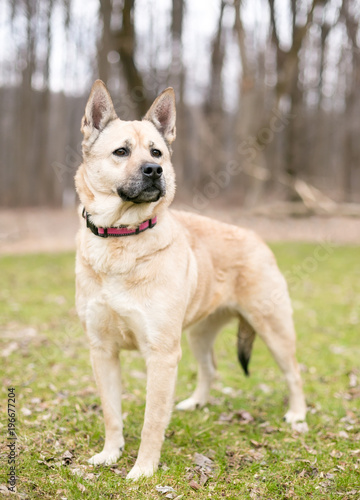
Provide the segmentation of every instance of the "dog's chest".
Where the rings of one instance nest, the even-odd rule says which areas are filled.
[[[108,275],[103,276],[97,287],[93,289],[81,306],[81,297],[78,309],[82,309],[88,336],[91,343],[99,346],[114,341],[123,349],[132,349],[141,347],[141,343],[150,340],[156,333],[157,312],[153,308],[153,295],[151,283],[142,276],[138,268],[125,275],[120,274]]]

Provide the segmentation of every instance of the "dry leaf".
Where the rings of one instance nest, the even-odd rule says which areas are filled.
[[[339,451],[334,449],[334,450],[331,451],[330,456],[334,457],[335,458],[340,458],[343,454],[343,453]]]
[[[171,486],[165,486],[157,485],[156,484],[155,489],[162,494],[165,494],[171,492],[177,493],[176,492]]]
[[[258,385],[258,388],[265,394],[269,394],[273,391],[272,390],[267,384],[263,383],[262,383]]]
[[[2,350],[1,355],[3,357],[9,357],[13,352],[18,350],[19,348],[19,344],[16,342],[12,342],[9,344]],[[8,492],[7,494],[9,494]]]
[[[234,395],[235,392],[233,388],[229,387],[223,387],[221,390],[222,393],[226,395]]]
[[[293,422],[291,425],[292,430],[293,430],[298,433],[304,433],[308,432],[309,429],[307,423],[305,422]]]
[[[349,387],[353,388],[357,386],[358,382],[356,373],[350,372],[349,377]]]
[[[264,446],[264,445],[260,443],[255,440],[250,440],[250,442],[255,448],[259,448],[263,446]]]
[[[79,490],[83,493],[84,493],[86,489],[84,485],[80,483],[77,483],[77,486]]]
[[[231,422],[234,416],[234,413],[232,412],[230,413],[221,413],[218,419],[219,422]]]
[[[195,453],[194,458],[194,463],[199,466],[202,467],[210,467],[210,469],[213,465],[213,461],[204,455],[197,453]]]
[[[248,423],[254,421],[254,419],[253,417],[248,411],[244,410],[240,410],[236,412],[236,416],[240,421],[242,423]]]
[[[205,485],[209,478],[205,473],[201,473],[199,481],[201,486],[204,486]]]
[[[314,449],[313,449],[305,444],[304,443],[304,448],[305,448],[307,452],[313,455],[317,455],[317,451]]]
[[[124,467],[120,469],[116,467],[110,469],[116,474],[119,475],[123,478],[126,478],[127,476],[127,472],[125,468]]]
[[[0,494],[3,494],[5,496],[9,496],[10,494],[10,493],[6,485],[2,484],[1,486],[0,484]]]
[[[196,481],[192,480],[191,480],[189,484],[191,488],[195,490],[199,490],[201,487]]]
[[[360,454],[360,449],[355,449],[357,450],[350,450],[350,454],[354,455],[359,454]]]
[[[70,465],[74,456],[68,449],[67,451],[65,451],[61,458],[62,460],[63,465]]]

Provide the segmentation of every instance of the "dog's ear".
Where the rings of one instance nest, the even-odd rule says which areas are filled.
[[[96,80],[93,85],[90,94],[85,110],[85,114],[82,120],[81,132],[83,133],[85,139],[88,139],[93,133],[97,134],[102,131],[109,122],[117,118],[117,116],[109,93],[104,83],[100,80]]]
[[[162,92],[156,99],[146,114],[144,119],[151,121],[163,136],[166,142],[170,144],[173,142],[176,136],[176,129],[175,125],[176,119],[175,94],[173,88],[169,87]]]

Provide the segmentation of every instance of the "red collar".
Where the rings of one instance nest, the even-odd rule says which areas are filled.
[[[117,237],[126,236],[137,234],[153,227],[154,227],[157,222],[157,218],[156,216],[152,219],[147,220],[134,229],[129,229],[125,226],[104,228],[95,226],[89,219],[90,214],[86,211],[84,206],[82,213],[83,218],[86,220],[86,226],[96,235],[105,238],[109,236]]]

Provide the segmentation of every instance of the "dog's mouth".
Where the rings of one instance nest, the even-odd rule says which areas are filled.
[[[140,186],[136,183],[132,185],[125,188],[122,187],[117,189],[118,194],[123,201],[135,203],[135,204],[156,202],[166,194],[165,186],[163,181],[159,182],[155,182],[151,185],[145,186]]]

